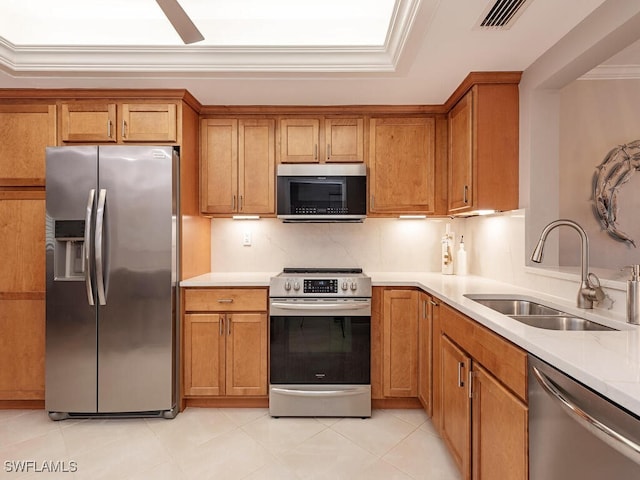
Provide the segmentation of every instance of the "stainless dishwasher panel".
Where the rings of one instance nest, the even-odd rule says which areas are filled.
[[[640,478],[640,418],[616,405],[568,376],[537,358],[529,355],[529,434],[530,480],[622,480]]]

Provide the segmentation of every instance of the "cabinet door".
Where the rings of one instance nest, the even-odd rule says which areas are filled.
[[[419,301],[420,313],[418,327],[418,397],[428,415],[432,416],[432,312],[433,307],[431,297],[424,293],[419,293]]]
[[[45,306],[44,293],[38,294],[10,294],[0,293],[0,366],[0,400],[44,400],[45,371]]]
[[[238,141],[238,121],[234,119],[203,119],[201,123],[201,208],[204,213],[232,213],[237,211],[237,187],[238,181],[237,177]]]
[[[0,257],[2,265],[0,269],[0,292],[45,292],[45,194],[41,191],[0,191],[0,242],[1,248]]]
[[[364,162],[364,118],[349,118],[347,119],[327,118],[324,123],[325,133],[325,141],[326,149],[325,154],[326,162]]]
[[[275,213],[275,122],[271,119],[250,119],[239,121],[238,126],[238,212],[248,214],[270,214]]]
[[[434,297],[431,310],[432,326],[432,423],[440,435],[442,435],[442,378],[441,355],[442,357],[441,341],[442,337],[441,332],[441,309],[439,301]]]
[[[448,204],[449,212],[453,213],[471,209],[473,201],[473,147],[474,143],[473,120],[473,97],[474,93],[472,89],[459,101],[449,114],[449,143]]]
[[[383,296],[383,392],[385,397],[417,397],[418,391],[418,292],[414,290],[385,290]]]
[[[78,104],[61,104],[61,139],[63,143],[84,142],[116,142],[116,103],[80,103]]]
[[[0,186],[45,186],[45,147],[56,145],[56,105],[0,105]]]
[[[226,395],[234,396],[247,395],[267,395],[267,317],[265,313],[249,313],[235,314],[227,314],[226,367]]]
[[[0,359],[0,400],[44,400],[45,317],[45,191],[0,191],[0,243],[2,247],[0,257]]]
[[[185,314],[184,319],[184,394],[189,396],[194,395],[207,395],[214,396],[223,395],[225,390],[225,329],[224,314]]]
[[[280,163],[315,163],[319,162],[319,131],[320,119],[281,119],[280,124],[280,133],[281,137],[280,152]]]
[[[473,441],[472,458],[473,480],[505,479],[526,480],[528,471],[528,443],[527,439],[528,417],[528,410],[525,404],[510,392],[483,368],[475,363],[473,378],[472,422]]]
[[[441,339],[442,413],[442,438],[446,443],[464,479],[470,477],[471,428],[471,401],[469,394],[468,375],[471,369],[471,359],[452,342],[444,334]]]
[[[172,103],[166,104],[153,104],[149,103],[137,104],[133,104],[128,103],[122,105],[121,141],[126,142],[177,142],[177,105]]]
[[[373,118],[370,123],[370,178],[369,185],[370,201],[369,208],[371,213],[406,213],[425,214],[435,212],[435,118]]]

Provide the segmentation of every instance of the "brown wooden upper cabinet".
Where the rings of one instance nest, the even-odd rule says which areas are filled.
[[[435,187],[435,119],[431,117],[415,117],[413,118],[374,118],[370,119],[369,182],[369,211],[373,214],[424,214],[435,213]]]
[[[317,118],[284,118],[280,120],[280,163],[364,162],[364,117],[349,118],[337,117],[319,117]]]
[[[0,186],[45,186],[45,147],[56,145],[56,106],[44,104],[12,104],[10,105],[0,105]]]
[[[324,122],[325,138],[325,144],[326,148],[324,158],[326,162],[364,162],[364,118],[325,118]]]
[[[166,143],[176,143],[178,139],[178,111],[176,103],[127,103],[105,102],[76,102],[61,104],[61,111],[60,128],[62,144],[90,142],[139,143],[157,142]]]
[[[275,121],[271,119],[216,119],[201,120],[201,211],[206,214],[275,214]]]
[[[518,208],[518,137],[519,131],[518,84],[476,84],[463,96],[449,112],[449,160],[448,183],[448,213],[453,214],[468,214],[481,210],[510,210]]]

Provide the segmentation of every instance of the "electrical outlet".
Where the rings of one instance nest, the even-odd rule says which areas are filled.
[[[251,246],[252,242],[252,239],[251,232],[247,231],[245,231],[243,235],[243,246]]]

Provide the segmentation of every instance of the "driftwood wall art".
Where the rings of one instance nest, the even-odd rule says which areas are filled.
[[[619,229],[617,222],[618,206],[618,189],[629,180],[635,171],[640,169],[640,139],[627,144],[619,146],[611,150],[597,168],[593,178],[593,210],[601,225],[609,235],[618,240],[636,247],[635,241],[625,233]]]

